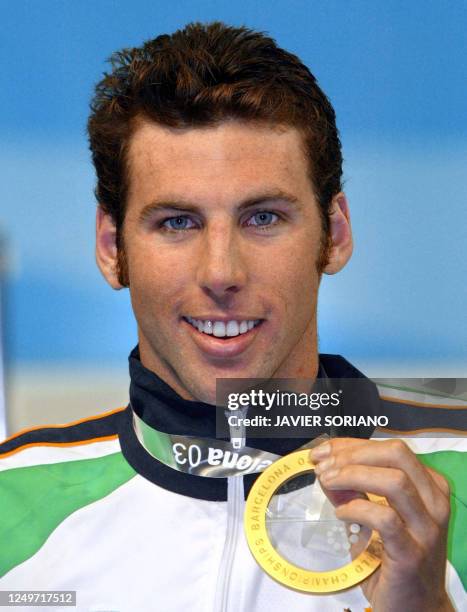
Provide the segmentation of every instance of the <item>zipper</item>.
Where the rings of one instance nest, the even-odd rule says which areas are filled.
[[[217,580],[216,589],[214,612],[228,612],[230,607],[230,595],[231,579],[236,550],[239,538],[242,533],[242,521],[244,505],[244,495],[243,476],[231,476],[227,478],[227,519],[226,536]],[[245,445],[245,425],[238,427],[230,426],[230,439],[235,449],[242,449]],[[248,407],[244,407],[236,411],[241,417],[245,416]]]

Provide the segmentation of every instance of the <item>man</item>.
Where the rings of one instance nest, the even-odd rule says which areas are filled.
[[[243,501],[257,474],[212,478],[175,469],[160,448],[164,433],[208,440],[215,439],[216,378],[362,378],[361,374],[339,356],[318,356],[316,315],[318,290],[322,273],[333,274],[344,268],[353,250],[348,203],[341,187],[342,159],[333,109],[308,69],[295,57],[261,34],[216,23],[208,25],[192,24],[182,30],[113,56],[113,70],[98,84],[89,122],[90,142],[97,174],[96,258],[100,269],[112,288],[129,287],[140,343],[130,356],[130,407],[64,426],[46,427],[14,436],[0,447],[3,471],[0,483],[6,502],[2,517],[5,533],[0,568],[2,589],[76,590],[78,610],[313,610],[446,611],[455,609],[446,589],[446,544],[449,519],[449,487],[445,477],[423,464],[404,442],[339,437],[316,447],[311,454],[321,481],[331,500],[342,489],[386,496],[389,506],[381,506],[359,496],[336,506],[339,519],[378,530],[385,546],[381,566],[362,586],[331,595],[310,595],[290,590],[272,580],[251,558],[242,528]],[[297,439],[255,439],[255,447],[281,456],[301,446]],[[451,567],[449,594],[464,597],[459,579]]]

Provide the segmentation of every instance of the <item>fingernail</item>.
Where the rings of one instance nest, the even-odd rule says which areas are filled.
[[[339,474],[339,470],[336,468],[329,470],[321,474],[320,479],[326,482],[333,479],[334,478]]]
[[[335,462],[335,457],[332,456],[318,463],[315,468],[315,472],[319,475],[330,468]]]
[[[313,461],[318,461],[323,459],[329,456],[331,452],[331,445],[329,442],[325,442],[327,443],[322,444],[311,450],[311,457]]]

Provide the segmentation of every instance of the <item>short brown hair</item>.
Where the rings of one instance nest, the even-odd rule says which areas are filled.
[[[230,27],[218,21],[208,24],[192,23],[170,35],[161,35],[137,48],[124,49],[113,54],[110,59],[112,70],[97,84],[88,124],[91,152],[97,176],[96,198],[103,209],[116,223],[118,251],[123,255],[122,227],[124,219],[128,180],[126,156],[135,118],[142,116],[162,125],[178,128],[210,126],[229,118],[289,125],[298,128],[304,136],[305,151],[309,161],[310,176],[319,205],[325,237],[329,229],[329,208],[333,196],[341,190],[342,164],[341,146],[333,108],[311,72],[296,56],[279,47],[271,37],[244,27]],[[127,284],[126,273],[122,279]]]

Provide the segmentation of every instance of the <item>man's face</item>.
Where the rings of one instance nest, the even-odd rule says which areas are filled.
[[[322,243],[322,231],[317,201],[313,193],[299,132],[293,128],[274,128],[227,120],[216,127],[173,130],[149,122],[140,124],[132,137],[128,157],[130,181],[123,235],[132,303],[138,326],[141,359],[144,365],[158,374],[184,398],[215,403],[216,378],[314,377],[317,369],[316,330],[316,307],[320,276],[317,269]],[[202,332],[193,326],[203,322]]]

